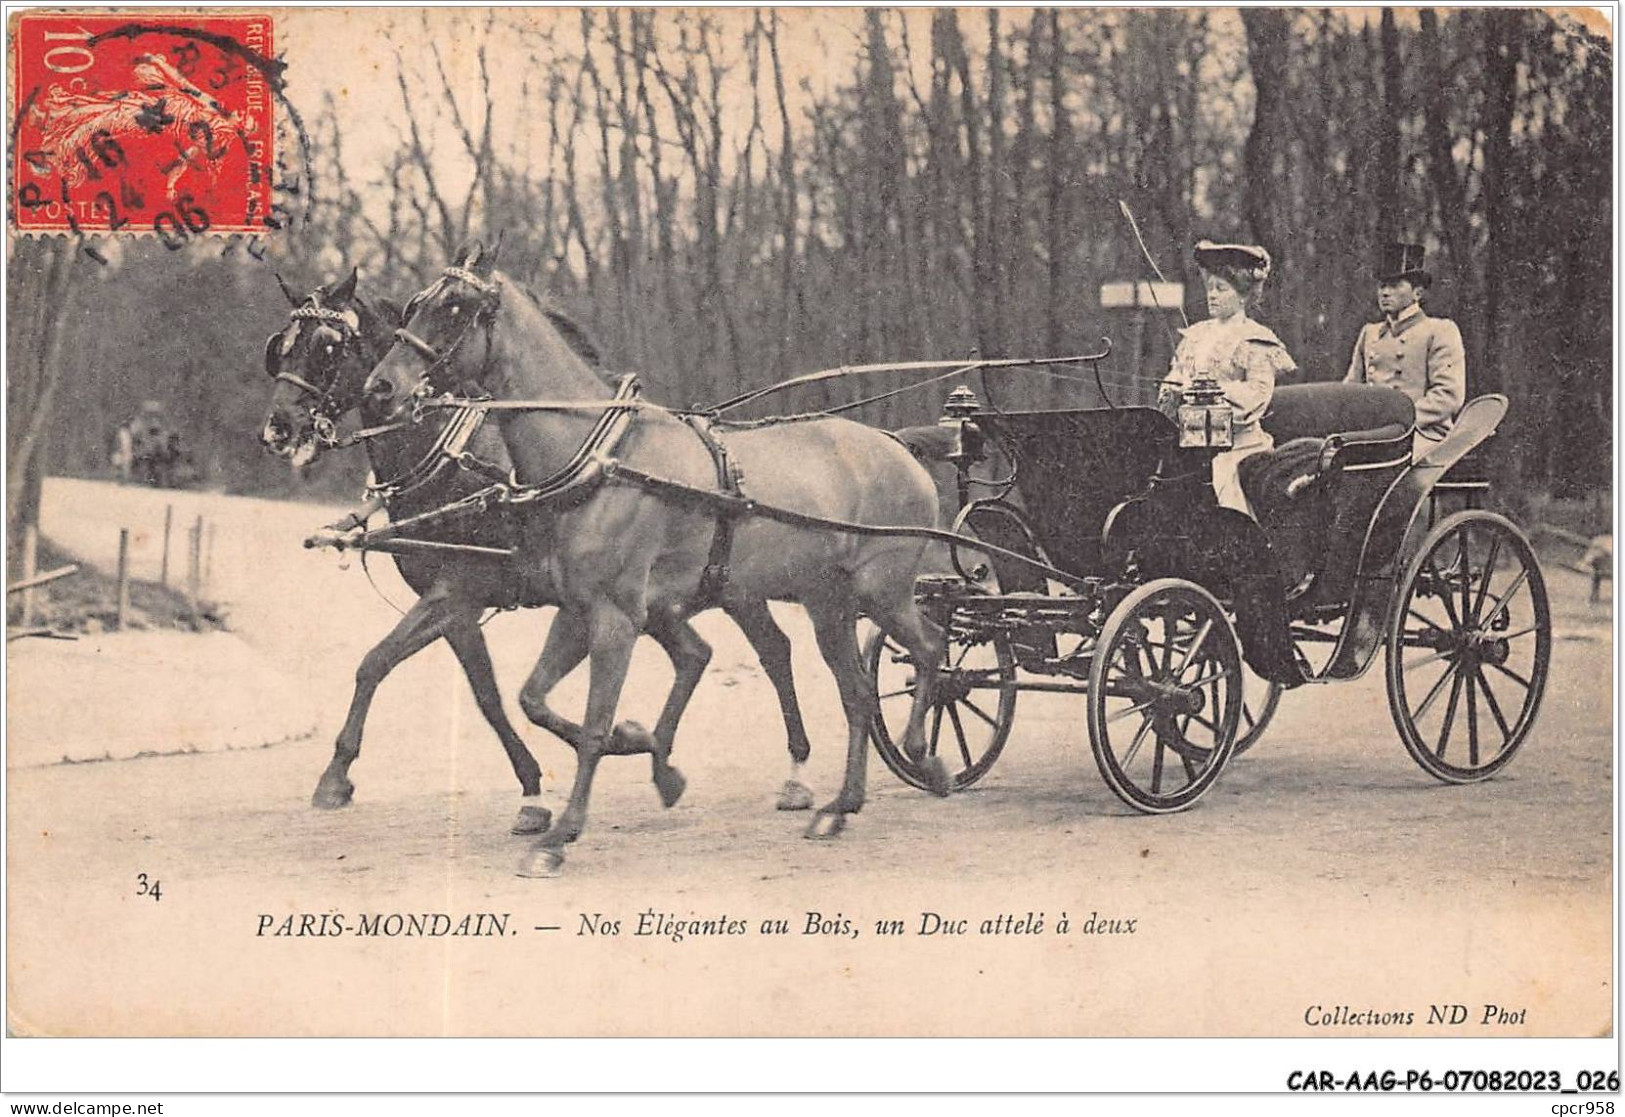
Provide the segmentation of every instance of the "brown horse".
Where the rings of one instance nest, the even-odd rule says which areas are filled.
[[[347,772],[359,754],[365,719],[378,685],[403,661],[441,637],[448,641],[467,677],[480,710],[500,739],[521,785],[523,800],[513,831],[526,834],[547,829],[550,814],[538,805],[541,770],[505,715],[479,618],[487,607],[555,605],[547,583],[528,576],[540,555],[519,563],[465,552],[395,555],[398,571],[419,598],[390,634],[362,659],[348,715],[312,800],[320,808],[348,805],[355,790]],[[392,345],[400,311],[385,299],[371,304],[356,295],[357,275],[353,273],[333,289],[320,288],[302,300],[287,292],[295,308],[287,328],[268,339],[266,367],[277,382],[260,438],[268,449],[295,462],[308,463],[335,440],[337,422],[357,408],[368,426],[386,426],[377,408],[362,396],[366,376]],[[379,432],[364,441],[392,521],[428,512],[488,486],[488,479],[448,458],[426,473],[443,429],[455,416]],[[651,735],[634,730],[622,734],[651,753],[654,781],[667,807],[683,793],[683,778],[667,760],[683,705],[709,662],[710,648],[688,624],[654,624],[648,630],[673,661],[674,694]],[[809,751],[790,672],[788,641],[763,604],[736,614],[780,695],[793,770],[779,796],[779,809],[806,809],[812,797],[797,775]],[[466,518],[417,533],[416,537],[501,547],[510,525]],[[494,429],[478,429],[468,443],[469,451],[502,472],[510,468],[502,440]],[[558,318],[573,350],[589,360],[597,355],[578,329]],[[389,485],[388,480],[412,476],[416,485]],[[354,518],[333,526],[340,531],[355,527]]]
[[[526,714],[574,746],[579,764],[568,806],[520,871],[548,872],[560,859],[556,849],[581,834],[597,760],[633,744],[613,722],[635,637],[653,625],[674,623],[717,601],[727,610],[770,599],[798,602],[808,610],[823,657],[835,676],[849,727],[847,762],[842,790],[814,817],[808,836],[833,836],[864,803],[868,728],[876,703],[857,653],[855,622],[864,613],[911,653],[921,675],[905,739],[907,753],[934,773],[934,789],[946,795],[949,777],[938,758],[926,759],[922,728],[944,635],[917,610],[913,585],[925,543],[918,538],[871,537],[791,526],[768,518],[743,517],[735,525],[725,584],[707,586],[719,516],[709,505],[611,478],[605,459],[701,492],[718,488],[718,463],[694,427],[662,408],[640,404],[617,447],[599,447],[551,515],[548,571],[562,610],[520,699]],[[563,400],[564,406],[502,409],[497,417],[521,484],[555,479],[579,453],[611,403],[612,393],[538,309],[495,270],[496,254],[475,246],[409,304],[397,344],[369,377],[367,391],[376,404],[399,416],[428,396],[475,384],[502,401]],[[938,499],[931,477],[900,443],[879,430],[837,418],[727,431],[726,444],[751,500],[807,515],[867,525],[933,528]],[[547,695],[584,657],[591,660],[585,724],[570,723],[547,707]]]

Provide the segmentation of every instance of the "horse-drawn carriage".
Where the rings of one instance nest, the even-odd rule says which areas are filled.
[[[569,807],[556,825],[530,799],[515,831],[542,832],[543,872],[580,831],[598,758],[648,752],[663,803],[676,802],[684,785],[668,761],[677,723],[709,655],[686,619],[719,604],[744,630],[778,692],[794,766],[780,807],[811,805],[793,776],[808,753],[783,638],[765,607],[770,598],[802,602],[838,684],[849,725],[846,782],[808,830],[829,837],[862,805],[869,740],[903,780],[942,795],[984,777],[1005,747],[1022,690],[1082,694],[1092,750],[1105,781],[1127,804],[1154,814],[1191,806],[1265,727],[1284,688],[1360,677],[1385,647],[1390,705],[1404,745],[1427,772],[1452,783],[1484,779],[1503,768],[1529,733],[1544,690],[1552,637],[1543,581],[1527,539],[1503,517],[1468,509],[1435,523],[1423,513],[1441,476],[1493,432],[1507,409],[1503,396],[1472,400],[1449,438],[1413,462],[1411,404],[1390,390],[1325,384],[1280,389],[1265,423],[1281,450],[1249,460],[1255,519],[1218,506],[1210,483],[1212,454],[1226,443],[1228,410],[1197,392],[1175,421],[1144,407],[1004,413],[956,389],[934,435],[956,470],[961,509],[950,531],[937,529],[933,482],[899,442],[862,425],[818,415],[729,425],[719,407],[681,414],[641,399],[632,380],[605,376],[535,300],[506,291],[493,255],[474,248],[399,313],[357,299],[354,279],[297,303],[288,328],[267,340],[267,369],[280,383],[264,441],[297,461],[314,447],[367,442],[393,522],[317,538],[330,546],[393,552],[421,600],[358,671],[356,697],[314,801],[342,806],[372,690],[396,663],[441,636],[451,642],[528,798],[539,794],[539,768],[504,717],[477,620],[483,608],[556,605],[560,611],[519,702],[527,715],[574,746],[579,766]],[[674,687],[655,730],[613,721],[633,639],[653,635],[674,659]],[[553,685],[590,655],[593,673],[585,721],[578,726],[546,706]],[[952,571],[918,577],[921,555],[930,541],[946,546]],[[853,626],[861,613],[880,627],[860,656]],[[366,427],[340,436],[338,417],[358,408]],[[948,374],[1040,362],[969,362]],[[992,459],[1004,476],[976,475]]]
[[[980,409],[968,391],[951,400],[942,422],[954,430],[961,495],[977,482],[971,467],[993,457],[1004,471],[993,495],[964,501],[954,529],[1018,554],[988,558],[955,548],[952,575],[927,575],[918,582],[922,608],[952,635],[932,696],[930,753],[951,759],[957,788],[986,776],[1008,740],[1021,691],[1082,694],[1091,748],[1105,782],[1125,803],[1152,814],[1187,808],[1212,786],[1229,759],[1261,736],[1285,687],[1358,679],[1384,649],[1389,706],[1401,740],[1421,768],[1447,783],[1487,779],[1509,762],[1533,726],[1550,659],[1550,618],[1542,576],[1527,538],[1499,514],[1468,508],[1436,521],[1431,503],[1437,483],[1465,455],[1491,435],[1507,410],[1504,396],[1482,396],[1466,406],[1452,436],[1413,462],[1411,404],[1391,389],[1321,383],[1278,389],[1264,424],[1282,450],[1254,458],[1243,476],[1261,523],[1218,505],[1207,477],[1209,446],[1180,447],[1180,429],[1160,413],[1142,408],[1005,413]],[[864,650],[882,704],[872,726],[877,751],[901,779],[922,786],[922,772],[894,744],[901,706],[913,695],[914,665],[906,653],[876,633]]]

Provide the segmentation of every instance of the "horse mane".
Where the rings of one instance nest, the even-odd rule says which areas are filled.
[[[540,295],[530,285],[509,281],[523,293],[560,336],[570,351],[607,385],[614,387],[618,378],[606,368],[601,347],[591,333],[570,314],[551,299]]]
[[[596,370],[603,370],[604,362],[600,348],[594,338],[573,318],[554,304],[537,300],[542,312],[552,323],[575,353]]]

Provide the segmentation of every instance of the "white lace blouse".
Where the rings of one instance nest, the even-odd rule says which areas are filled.
[[[1159,407],[1178,402],[1178,393],[1199,377],[1210,376],[1217,381],[1234,411],[1232,434],[1234,448],[1244,448],[1264,440],[1259,423],[1269,404],[1277,376],[1293,372],[1297,367],[1279,338],[1267,327],[1239,314],[1227,320],[1206,319],[1183,330],[1168,374],[1159,393]]]

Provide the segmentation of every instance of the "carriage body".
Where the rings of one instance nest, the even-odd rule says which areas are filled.
[[[955,549],[955,578],[922,578],[921,604],[951,635],[937,724],[947,753],[960,758],[960,787],[984,776],[1004,746],[1019,690],[1078,692],[1088,703],[1091,747],[1106,783],[1127,803],[1151,814],[1185,808],[1208,790],[1232,755],[1260,737],[1284,688],[1359,678],[1387,647],[1389,700],[1402,740],[1423,768],[1454,783],[1485,777],[1505,765],[1529,731],[1544,683],[1551,631],[1541,576],[1525,537],[1502,518],[1473,509],[1433,524],[1429,495],[1455,462],[1491,435],[1507,410],[1503,396],[1479,397],[1465,408],[1451,437],[1413,462],[1411,404],[1391,389],[1321,383],[1280,389],[1264,422],[1277,444],[1243,476],[1259,519],[1219,506],[1211,486],[1211,450],[1182,448],[1176,423],[1148,408],[979,413],[957,416],[1010,463],[1009,492],[963,502],[955,531],[1027,557],[1028,562]],[[900,694],[895,652],[873,642],[867,653],[882,696]],[[884,707],[875,722],[875,741],[892,770],[913,783],[908,763],[894,747]],[[1467,742],[1449,750],[1452,724],[1465,693]],[[1526,637],[1530,655],[1517,665],[1512,644]],[[1504,672],[1501,699],[1484,676]],[[1443,717],[1442,737],[1421,721]],[[881,678],[890,656],[894,678]],[[1418,683],[1417,660],[1430,674]]]

